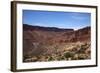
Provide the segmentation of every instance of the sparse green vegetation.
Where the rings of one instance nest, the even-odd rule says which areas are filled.
[[[65,52],[64,54],[65,58],[69,58],[74,56],[74,54],[70,52]]]
[[[48,61],[50,61],[54,60],[52,56],[51,55],[48,59]]]
[[[46,44],[45,48],[47,48],[47,50],[44,54],[44,55],[30,56],[26,55],[24,58],[25,63],[26,62],[30,62],[45,61],[56,61],[67,60],[65,61],[72,60],[79,60],[90,59],[90,53],[84,53],[90,49],[89,46],[90,48],[90,44],[86,43],[71,43],[69,44],[62,44],[58,45],[60,44],[56,45],[58,44],[54,45],[49,45],[51,46],[47,45]],[[40,45],[43,46],[44,47],[44,45]],[[54,51],[51,51],[52,50]]]

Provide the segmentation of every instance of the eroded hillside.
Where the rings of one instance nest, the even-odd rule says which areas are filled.
[[[68,60],[77,60],[90,59],[91,57],[91,46],[90,48],[91,44],[90,42],[91,36],[91,32],[90,34],[91,28],[89,27],[85,27],[81,29],[77,30],[69,29],[64,29],[52,27],[47,27],[33,26],[25,24],[23,26],[23,51],[24,49],[23,54],[23,61],[25,62],[29,62],[46,61],[51,61]]]

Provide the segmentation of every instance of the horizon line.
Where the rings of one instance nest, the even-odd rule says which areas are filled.
[[[48,27],[50,26],[44,26],[36,25],[26,24],[22,24],[25,25],[34,26],[47,28],[51,28],[62,29],[68,29],[77,30],[88,27],[92,27],[88,25],[89,26],[85,26],[77,29],[71,28],[66,28],[60,27],[62,28],[58,27],[50,27],[52,26]]]

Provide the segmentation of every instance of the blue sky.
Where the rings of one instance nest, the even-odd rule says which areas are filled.
[[[66,28],[71,28],[76,30],[77,29],[83,28],[84,27],[92,25],[91,24],[91,14],[89,13],[75,12],[62,12],[48,11],[43,11],[29,10],[23,10],[23,24],[35,25],[38,26],[51,27]]]

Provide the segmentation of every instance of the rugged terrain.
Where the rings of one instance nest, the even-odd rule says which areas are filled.
[[[90,37],[91,33],[90,34],[91,30],[90,26],[82,28],[82,29],[75,30],[71,29],[64,29],[53,27],[49,27],[35,26],[24,24],[23,25],[23,62],[29,62],[46,61],[51,61],[68,60],[79,60],[90,59],[91,57],[91,46],[90,48],[91,44],[90,42],[91,40],[91,35]]]

